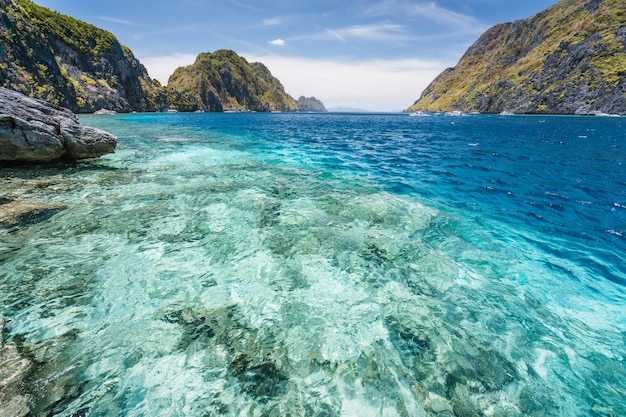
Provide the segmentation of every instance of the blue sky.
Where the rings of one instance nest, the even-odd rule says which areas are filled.
[[[407,0],[356,0],[351,2],[332,0],[289,1],[285,0],[223,0],[217,1],[199,0],[163,1],[105,0],[94,2],[70,0],[33,0],[38,4],[74,17],[110,31],[140,59],[152,76],[166,85],[168,77],[177,66],[192,64],[198,53],[230,48],[251,61],[262,61],[283,84],[287,92],[296,98],[301,95],[316,96],[330,108],[349,107],[377,111],[397,111],[408,107],[417,99],[424,88],[445,68],[456,64],[466,49],[487,29],[497,23],[529,17],[554,4],[557,0],[443,0],[439,1]]]

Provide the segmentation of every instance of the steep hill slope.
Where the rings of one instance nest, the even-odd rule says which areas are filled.
[[[149,77],[146,70],[127,47],[122,46],[112,34],[96,27],[39,6],[27,0],[0,0],[0,87],[7,88],[66,107],[75,112],[92,112],[103,108],[122,112],[135,111],[153,111],[168,108],[169,102],[165,89]]]
[[[486,32],[471,46],[454,68],[447,69],[432,82],[409,110],[442,111],[456,110],[495,113],[506,111],[521,113],[587,114],[604,113],[626,114],[626,0],[561,0],[550,8],[528,19],[497,25]]]
[[[248,63],[244,58],[229,50],[219,50],[213,53],[203,53],[198,56],[194,64],[176,69],[169,79],[167,88],[172,91],[172,107],[181,111],[201,110],[206,111],[297,111],[297,105],[294,99],[286,93],[280,81],[274,77],[266,66],[260,63]]]

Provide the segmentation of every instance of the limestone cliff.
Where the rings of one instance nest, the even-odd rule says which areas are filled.
[[[229,50],[219,50],[213,53],[203,53],[198,56],[194,64],[176,69],[169,79],[167,86],[171,93],[172,101],[172,107],[180,111],[192,111],[196,110],[207,111],[297,111],[297,105],[294,99],[286,93],[280,81],[274,77],[266,66],[260,63],[248,63],[244,58]]]
[[[460,110],[468,112],[497,113],[505,111],[520,113],[581,114],[605,113],[626,114],[626,2],[622,0],[561,0],[550,8],[528,19],[497,25],[486,32],[471,46],[454,68],[447,69],[429,85],[409,111],[443,111]]]
[[[167,109],[169,102],[165,89],[149,77],[145,68],[133,55],[129,49],[120,44],[112,34],[96,27],[39,6],[27,0],[0,0],[0,86],[68,108],[74,112],[93,112],[103,108],[120,112],[139,111],[153,111]]]

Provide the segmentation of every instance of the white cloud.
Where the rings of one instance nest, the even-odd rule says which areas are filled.
[[[361,39],[377,41],[402,40],[406,40],[410,39],[410,35],[406,31],[404,26],[390,23],[383,23],[372,25],[358,25],[336,29],[326,29],[323,33],[310,36],[310,38],[319,39],[335,39],[343,41],[350,39]]]
[[[432,2],[431,3],[411,4],[407,6],[407,12],[412,16],[425,18],[439,24],[441,24],[451,27],[469,29],[476,29],[477,27],[481,27],[480,31],[482,31],[482,25],[475,19],[469,16],[465,15],[440,7],[436,3]]]
[[[393,0],[385,0],[367,9],[363,14],[371,16],[386,16],[390,15],[394,16],[401,15],[414,19],[425,19],[437,24],[463,31],[482,32],[486,28],[477,19],[439,6],[436,2],[408,2]]]
[[[177,67],[191,65],[195,60],[197,56],[196,54],[175,54],[170,56],[148,57],[139,58],[141,62],[146,68],[150,76],[151,77],[158,80],[161,84],[166,85],[170,76]]]
[[[281,82],[289,94],[296,98],[301,95],[314,96],[323,101],[327,108],[342,107],[351,107],[374,111],[397,111],[409,107],[419,96],[423,90],[450,63],[414,59],[368,60],[345,62],[323,59],[302,58],[270,55],[243,54],[249,62],[263,62]]]
[[[240,2],[234,0],[230,0],[230,3],[235,5],[241,8],[251,10],[255,12],[263,12],[263,10],[259,8],[249,4]]]
[[[285,46],[287,42],[282,39],[279,38],[271,41],[268,41],[269,44],[276,46]]]
[[[115,18],[100,16],[99,15],[99,19],[108,22],[113,23],[130,26],[131,25],[133,25],[133,22],[126,20]]]
[[[280,25],[280,24],[284,23],[284,19],[280,17],[273,17],[275,18],[271,18],[263,20],[262,25],[263,26],[267,27]]]

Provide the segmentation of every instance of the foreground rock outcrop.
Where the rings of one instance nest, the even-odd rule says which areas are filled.
[[[113,34],[89,24],[47,9],[27,0],[0,0],[0,86],[65,107],[76,113],[89,113],[104,109],[120,112],[166,110],[169,106],[169,99],[165,90],[157,81],[150,78],[145,68],[134,56],[130,49],[120,44]]]
[[[198,56],[194,64],[176,69],[169,79],[167,87],[171,90],[172,107],[179,111],[257,111],[261,112],[276,111],[297,111],[298,107],[294,99],[286,93],[282,84],[275,78],[263,63],[250,63],[242,57],[230,50],[219,50],[212,53],[203,53]]]
[[[98,157],[109,153],[113,153],[117,143],[117,138],[109,133],[90,127],[80,125],[76,116],[69,110],[51,104],[44,101],[27,97],[17,92],[5,89],[0,89],[0,162],[47,162],[60,159],[82,159]]]
[[[626,114],[626,3],[622,0],[562,0],[546,10],[528,19],[497,25],[486,32],[471,46],[454,68],[448,68],[429,85],[409,111],[448,111],[459,110],[468,112],[495,113],[506,111],[518,113],[577,114],[594,114],[599,113]]]

